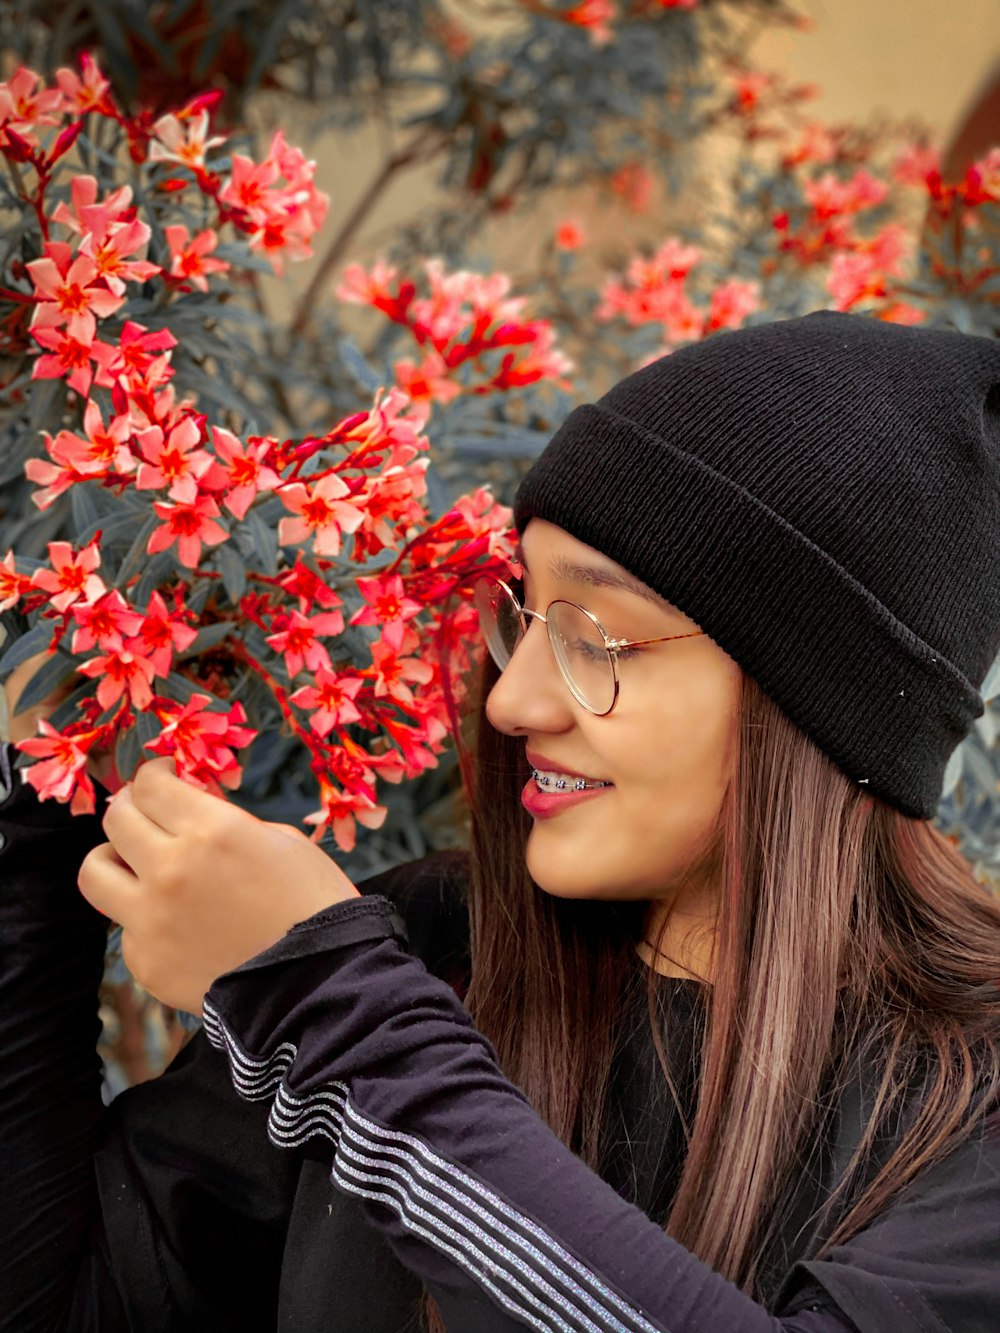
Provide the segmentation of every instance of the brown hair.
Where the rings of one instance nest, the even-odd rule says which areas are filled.
[[[824,1088],[839,1090],[861,1059],[878,1069],[874,1108],[840,1186],[823,1207],[840,1215],[819,1253],[847,1240],[874,1219],[907,1183],[969,1136],[1000,1089],[1000,904],[976,880],[966,860],[930,822],[908,818],[848,779],[746,674],[742,680],[734,769],[712,849],[722,886],[696,1102],[683,1171],[666,1225],[669,1234],[756,1299],[762,1299],[761,1265],[809,1144],[820,1131]],[[531,824],[518,796],[528,776],[523,742],[494,731],[480,707],[475,759],[469,899],[472,970],[466,1004],[477,1027],[492,1041],[505,1072],[563,1141],[596,1169],[618,1015],[643,918],[630,905],[556,899],[537,889],[525,869],[525,841]],[[870,1170],[870,1150],[922,1077],[916,1112],[884,1165]],[[655,1023],[654,1036],[667,1083],[678,1099]],[[656,975],[649,969],[649,1012],[653,1020]],[[497,672],[487,661],[483,697]],[[428,1300],[431,1328],[441,1327]]]

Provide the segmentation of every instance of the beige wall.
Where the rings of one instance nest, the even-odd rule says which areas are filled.
[[[804,8],[814,22],[811,32],[767,31],[748,54],[753,64],[781,72],[794,81],[817,83],[822,95],[808,107],[817,118],[832,122],[866,120],[872,116],[922,121],[943,146],[955,134],[986,81],[1000,67],[1000,0],[808,0]],[[612,242],[622,237],[620,220],[609,214],[604,200],[584,191],[547,199],[541,209],[491,221],[473,241],[481,256],[516,277],[520,268],[533,269],[536,246],[550,235],[554,221],[570,213],[590,220],[595,240]],[[316,249],[322,253],[375,175],[387,149],[385,132],[369,127],[348,138],[328,134],[306,147],[319,164],[317,182],[331,197],[331,212]],[[435,189],[436,168],[409,170],[395,180],[352,245],[352,257],[370,258],[391,244],[395,231]],[[628,249],[641,241],[655,242],[685,212],[682,206],[628,222]],[[292,297],[309,283],[313,264],[290,265],[285,281],[269,283],[269,298],[278,317]],[[260,110],[284,127],[290,141],[304,143],[305,119],[298,126],[286,107],[271,102]],[[471,16],[475,11],[454,0],[454,9]]]
[[[862,119],[879,112],[895,117],[920,116],[936,134],[947,140],[969,108],[970,102],[1000,62],[1000,0],[843,0],[811,0],[806,10],[816,25],[810,34],[770,33],[757,45],[759,63],[783,69],[822,88],[824,94],[814,105],[822,119]]]

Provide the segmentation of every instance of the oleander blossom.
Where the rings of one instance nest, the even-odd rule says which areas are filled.
[[[36,791],[40,799],[54,799],[61,802],[69,802],[72,814],[92,814],[95,809],[95,789],[86,769],[91,751],[100,737],[100,729],[79,731],[69,734],[60,732],[45,719],[38,719],[40,736],[21,740],[16,748],[36,761],[24,770],[24,778]]]

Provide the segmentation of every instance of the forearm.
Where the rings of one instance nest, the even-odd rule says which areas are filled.
[[[333,1142],[333,1181],[369,1202],[372,1220],[384,1230],[402,1260],[438,1298],[450,1327],[490,1330],[526,1325],[537,1328],[690,1332],[721,1327],[735,1333],[819,1333],[847,1327],[829,1314],[805,1314],[782,1322],[704,1265],[621,1197],[556,1138],[499,1070],[489,1043],[476,1031],[453,992],[399,946],[386,910],[379,921],[371,901],[364,914],[353,904],[334,908],[289,933],[278,946],[216,981],[205,1002],[209,1038],[228,1051],[237,1090],[247,1098],[273,1100],[268,1131],[276,1144],[287,1147],[321,1133]]]
[[[103,1110],[98,1042],[97,993],[103,966],[107,923],[85,903],[76,890],[76,871],[85,853],[103,837],[97,817],[71,817],[65,807],[41,803],[9,768],[10,753],[4,746],[1,771],[8,794],[0,803],[0,1116],[0,1327],[24,1333],[31,1328],[58,1328],[72,1302],[79,1257],[93,1242],[94,1194],[92,1155]]]

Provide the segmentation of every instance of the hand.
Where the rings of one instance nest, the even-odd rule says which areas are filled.
[[[361,895],[347,877],[321,849],[294,828],[266,822],[177,778],[172,759],[159,758],[144,764],[109,804],[102,824],[109,841],[92,850],[82,863],[78,882],[83,895],[99,910],[122,925],[123,960],[140,983],[165,1004],[197,1014],[213,980],[276,943],[292,926],[326,907]]]

